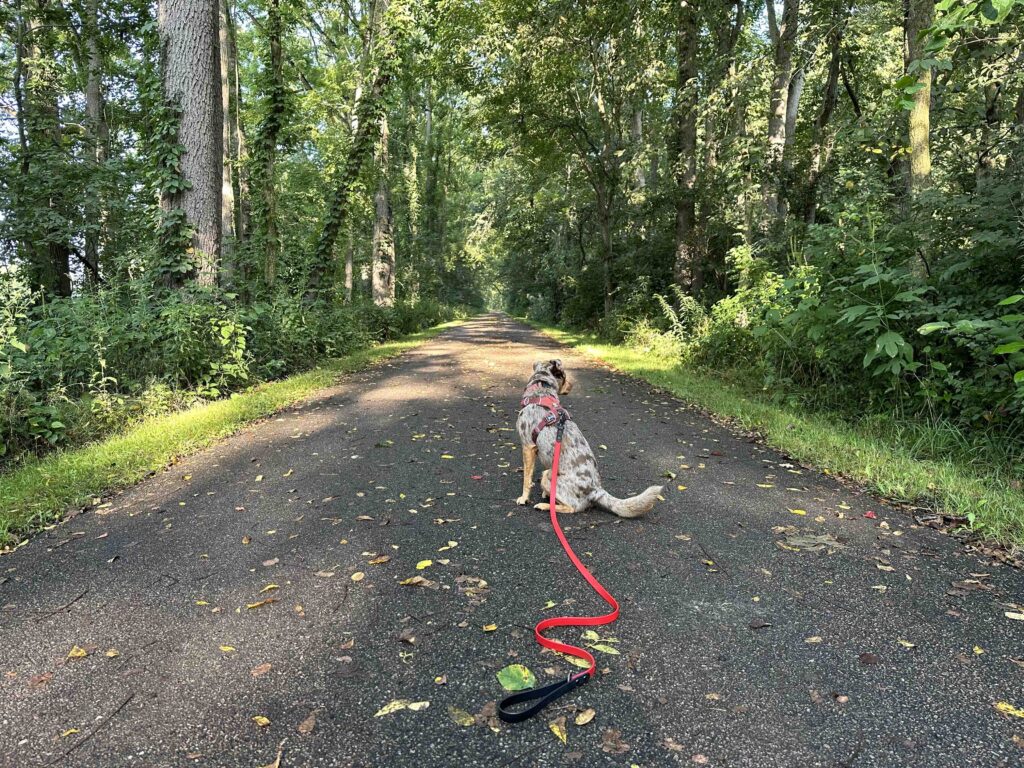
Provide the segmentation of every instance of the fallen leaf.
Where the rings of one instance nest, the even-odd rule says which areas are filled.
[[[621,754],[629,751],[629,745],[621,740],[621,731],[612,728],[608,728],[602,733],[601,746],[602,751],[611,754]]]
[[[447,675],[441,675],[434,678],[434,683],[438,685],[447,685]]]
[[[709,759],[706,755],[698,753],[699,754],[694,754],[691,758],[691,762],[698,765],[705,765],[709,763]]]
[[[574,720],[575,725],[579,726],[583,726],[589,723],[594,719],[596,712],[593,708],[588,708],[577,714]]]
[[[303,735],[309,735],[314,729],[316,722],[316,712],[314,709],[297,727],[298,732]]]
[[[365,572],[358,571],[354,573],[350,577],[353,582],[358,582],[362,581],[365,577]]]
[[[219,648],[222,652],[226,653],[235,652],[236,648],[232,646],[228,645],[220,645]]]
[[[1014,612],[1006,611],[1008,612],[1004,612],[1004,616],[1009,619],[1019,621],[1024,621],[1024,613]]]
[[[505,667],[496,673],[496,677],[504,689],[510,691],[517,691],[529,689],[536,685],[536,678],[533,672],[525,666],[520,664],[512,664]]]
[[[273,558],[263,561],[262,564],[265,567],[270,567],[275,565],[279,563],[279,558]]]
[[[374,717],[382,717],[407,708],[411,702],[407,699],[398,699],[390,702],[384,706],[375,713]]]
[[[439,587],[438,583],[418,575],[399,582],[400,585],[405,586],[420,586],[432,589],[438,589]]]
[[[118,650],[114,648],[109,648],[105,653],[106,658],[116,658],[120,656],[120,654]]]
[[[255,482],[262,482],[262,481],[264,477],[262,474],[255,476]]]
[[[244,536],[243,536],[241,542],[242,540],[243,545],[247,545],[251,544],[252,540],[251,536],[247,535],[246,535]]]
[[[387,555],[377,557],[369,561],[369,565],[378,565],[386,563],[390,561],[391,557]]]
[[[748,626],[751,630],[757,630],[769,627],[772,624],[762,617],[757,617],[752,619]]]
[[[331,578],[335,575],[335,571],[328,571],[322,570],[316,572],[315,575],[320,578]]]
[[[266,717],[262,715],[257,715],[250,718],[260,727],[266,727],[270,725],[271,721]]]
[[[1024,709],[1020,709],[1005,701],[1001,701],[994,704],[995,709],[1001,713],[1012,717],[1024,719]]]
[[[259,677],[267,673],[272,669],[272,665],[269,663],[263,663],[253,668],[250,673],[252,677]]]
[[[863,652],[857,657],[861,664],[866,665],[876,665],[880,663],[880,657],[876,654],[869,652]]]
[[[468,712],[462,709],[449,705],[448,708],[449,718],[458,725],[464,727],[469,727],[475,725],[475,717]]]
[[[88,656],[90,652],[87,650],[75,644],[69,652],[67,656],[68,659],[77,659],[84,658]]]
[[[973,648],[973,653],[976,655],[981,655],[985,653],[985,650],[981,647],[977,645],[976,644]]]
[[[75,734],[80,733],[80,730],[76,728],[71,728],[66,730],[61,734],[61,738],[65,738],[71,735]]]
[[[614,655],[620,655],[620,651],[612,646],[602,643],[596,644],[589,644],[588,647],[603,653]]]
[[[804,516],[807,514],[806,510],[800,509],[792,509],[792,508],[788,510],[788,511],[793,514],[797,515]]]
[[[876,513],[872,511],[868,511],[862,516],[868,519],[877,519],[877,517]]]
[[[425,709],[430,706],[430,701],[420,701],[418,702],[412,702],[408,704],[407,708],[412,711],[420,711]]]
[[[483,625],[482,630],[485,632],[493,632],[498,628],[498,624],[491,624]]]
[[[805,638],[804,642],[810,644],[819,644],[823,642],[823,638],[819,636],[813,636]]]
[[[270,583],[260,590],[260,594],[273,591],[279,589],[279,585]]]
[[[549,723],[548,726],[551,731],[563,744],[567,744],[566,718],[564,715]]]
[[[433,565],[433,561],[429,559],[419,561],[416,565],[416,570],[422,570]]]
[[[279,600],[276,598],[268,598],[263,600],[247,604],[246,608],[250,610],[262,607],[266,605],[274,603]]]
[[[282,740],[279,744],[277,750],[276,759],[270,763],[264,766],[261,766],[261,768],[280,768],[283,751],[283,746],[286,740]]]
[[[911,642],[904,639],[897,639],[897,643],[903,647],[909,649],[916,648],[916,644]]]

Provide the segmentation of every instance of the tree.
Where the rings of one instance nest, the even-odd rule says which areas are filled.
[[[219,0],[159,0],[158,21],[161,50],[161,77],[165,101],[179,117],[177,138],[183,150],[181,161],[182,188],[164,194],[160,205],[165,212],[180,209],[184,215],[184,223],[191,231],[192,250],[189,270],[170,274],[170,284],[180,284],[182,274],[194,277],[199,284],[208,286],[216,284],[221,248],[221,202],[223,163],[223,138],[219,38]]]
[[[913,103],[908,113],[908,126],[910,157],[908,183],[911,196],[915,197],[929,185],[931,173],[930,138],[930,123],[932,68],[925,60],[924,35],[926,29],[932,25],[934,17],[934,0],[906,0],[905,32],[906,62],[907,75],[916,75],[916,83],[913,89],[912,99]]]

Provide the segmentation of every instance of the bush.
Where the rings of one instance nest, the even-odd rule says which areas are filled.
[[[12,275],[0,275],[0,466],[28,453],[41,453],[63,444],[80,444],[120,428],[139,418],[222,396],[256,382],[280,377],[338,356],[452,319],[458,312],[435,301],[405,302],[388,309],[367,304],[305,304],[300,298],[281,292],[268,301],[242,306],[229,294],[205,290],[159,291],[140,281],[105,287],[78,296],[41,303]]]

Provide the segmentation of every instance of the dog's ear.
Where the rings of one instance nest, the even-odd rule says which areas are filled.
[[[560,377],[564,377],[565,373],[562,363],[561,359],[553,359],[548,364],[552,373],[556,376]]]
[[[547,368],[548,364],[546,361],[538,361],[533,364],[533,372],[537,373]]]

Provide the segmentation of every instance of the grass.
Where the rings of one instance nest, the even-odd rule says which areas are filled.
[[[201,449],[235,432],[244,425],[267,416],[336,382],[340,375],[364,368],[376,362],[402,353],[419,345],[460,322],[452,321],[406,337],[361,350],[304,373],[254,387],[225,399],[167,415],[145,420],[116,435],[90,445],[27,461],[0,478],[0,547],[26,541],[23,535],[56,521],[68,510],[83,506],[96,497],[135,483],[152,471],[161,469],[175,458]]]
[[[1024,493],[1011,486],[1004,471],[986,471],[955,455],[942,459],[926,459],[914,455],[914,448],[901,442],[894,433],[887,436],[867,431],[824,414],[803,412],[761,399],[754,394],[707,373],[687,369],[674,360],[626,346],[605,343],[592,336],[572,333],[551,326],[534,324],[550,336],[631,375],[635,375],[710,412],[725,417],[742,428],[759,432],[769,444],[803,463],[852,480],[887,499],[912,504],[966,520],[978,536],[1012,547],[1024,546]]]

